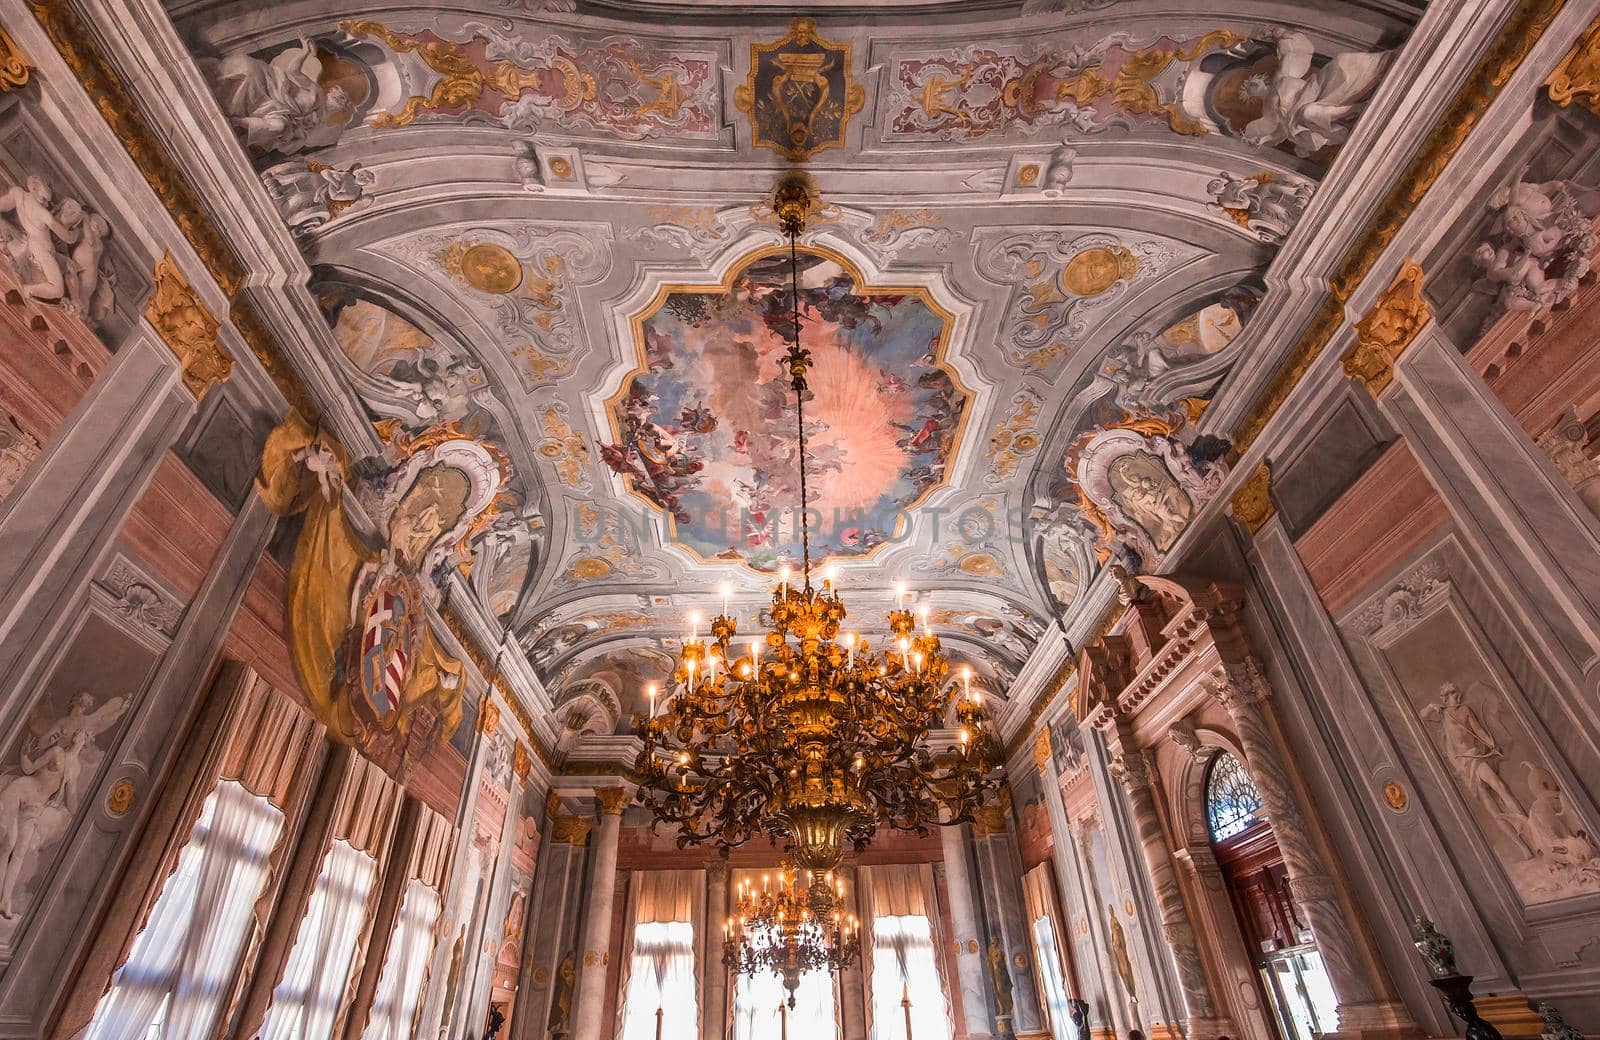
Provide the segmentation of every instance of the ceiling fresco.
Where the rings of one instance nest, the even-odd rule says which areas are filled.
[[[781,252],[751,259],[736,269],[728,286],[672,288],[636,325],[636,344],[644,365],[610,406],[613,440],[601,446],[601,457],[630,490],[668,514],[670,538],[704,559],[735,560],[767,572],[800,562],[798,438],[784,353],[795,329],[788,254]],[[810,547],[814,560],[867,555],[901,533],[905,511],[942,483],[961,434],[969,398],[940,359],[949,321],[923,292],[866,286],[840,257],[809,251],[797,258],[803,338],[816,364],[806,403],[808,485],[816,511]]]
[[[1069,624],[1111,565],[1158,570],[1224,479],[1228,445],[1206,423],[1241,359],[1266,350],[1259,315],[1275,306],[1271,268],[1385,77],[1416,13],[1406,6],[1272,4],[1178,14],[1149,0],[987,7],[964,22],[960,4],[869,20],[822,4],[806,20],[761,13],[698,19],[671,5],[460,3],[444,7],[345,0],[258,5],[236,0],[173,0],[174,21],[213,82],[219,113],[303,252],[329,329],[329,384],[393,456],[436,427],[479,440],[505,463],[505,496],[456,555],[462,578],[535,667],[558,723],[572,736],[627,734],[644,684],[664,677],[690,612],[715,610],[722,586],[744,630],[760,619],[773,569],[798,557],[794,415],[777,357],[791,321],[784,243],[766,199],[782,170],[803,164],[821,194],[800,246],[803,339],[818,361],[806,407],[818,528],[812,552],[837,562],[847,604],[869,639],[902,580],[956,658],[1002,700],[1043,632]]]

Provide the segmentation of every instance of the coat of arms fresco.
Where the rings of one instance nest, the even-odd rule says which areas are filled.
[[[843,145],[849,117],[864,108],[865,88],[850,77],[851,46],[818,37],[814,20],[800,17],[792,23],[788,36],[772,44],[752,44],[751,67],[747,82],[735,88],[735,106],[751,116],[753,140],[758,147],[769,147],[795,162],[804,161],[822,149]]]
[[[435,579],[457,560],[475,533],[493,520],[500,507],[510,464],[493,449],[447,422],[394,440],[395,462],[368,490],[368,510],[381,527],[376,546],[359,532],[344,511],[345,467],[341,450],[295,412],[267,438],[257,486],[268,506],[281,515],[306,514],[289,579],[288,607],[291,651],[310,704],[335,741],[353,745],[392,775],[404,780],[431,748],[454,731],[462,715],[463,667],[435,641],[424,602],[433,598]]]

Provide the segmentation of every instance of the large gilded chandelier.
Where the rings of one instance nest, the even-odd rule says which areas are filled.
[[[785,569],[772,595],[768,629],[747,642],[740,640],[724,594],[723,610],[710,621],[708,638],[693,625],[659,715],[652,688],[649,718],[638,721],[643,744],[637,760],[638,797],[661,822],[677,826],[679,846],[713,843],[726,851],[764,833],[780,841],[806,878],[806,907],[814,921],[831,922],[836,900],[829,878],[848,844],[865,847],[881,824],[914,832],[968,821],[998,787],[998,751],[968,670],[957,685],[923,608],[919,632],[902,587],[887,620],[888,638],[881,651],[855,632],[841,632],[847,613],[831,575],[814,587],[809,547],[805,409],[811,354],[802,347],[797,242],[815,198],[807,181],[794,177],[779,185],[772,204],[789,245],[793,309],[790,347],[783,358],[795,396],[803,563],[796,583]],[[955,734],[942,749],[929,747],[930,732],[946,727],[953,698]]]

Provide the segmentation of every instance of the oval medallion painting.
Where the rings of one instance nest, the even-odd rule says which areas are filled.
[[[800,497],[792,391],[781,359],[793,328],[787,251],[761,254],[737,267],[726,285],[669,287],[634,324],[642,365],[610,405],[614,443],[601,446],[604,459],[631,489],[668,514],[672,539],[703,558],[738,561],[764,571],[800,557],[799,523],[792,506]],[[813,506],[812,558],[863,556],[895,536],[903,513],[943,482],[961,434],[969,397],[942,360],[949,317],[920,289],[870,287],[842,257],[813,249],[799,254],[802,336],[814,359],[805,411],[810,451],[806,464]]]

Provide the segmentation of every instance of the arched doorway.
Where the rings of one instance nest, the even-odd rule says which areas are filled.
[[[1256,975],[1281,1040],[1315,1040],[1337,1029],[1336,998],[1307,924],[1291,897],[1287,872],[1272,828],[1263,811],[1262,799],[1242,762],[1233,753],[1219,748],[1206,765],[1204,792],[1206,825],[1247,950],[1253,958]]]

